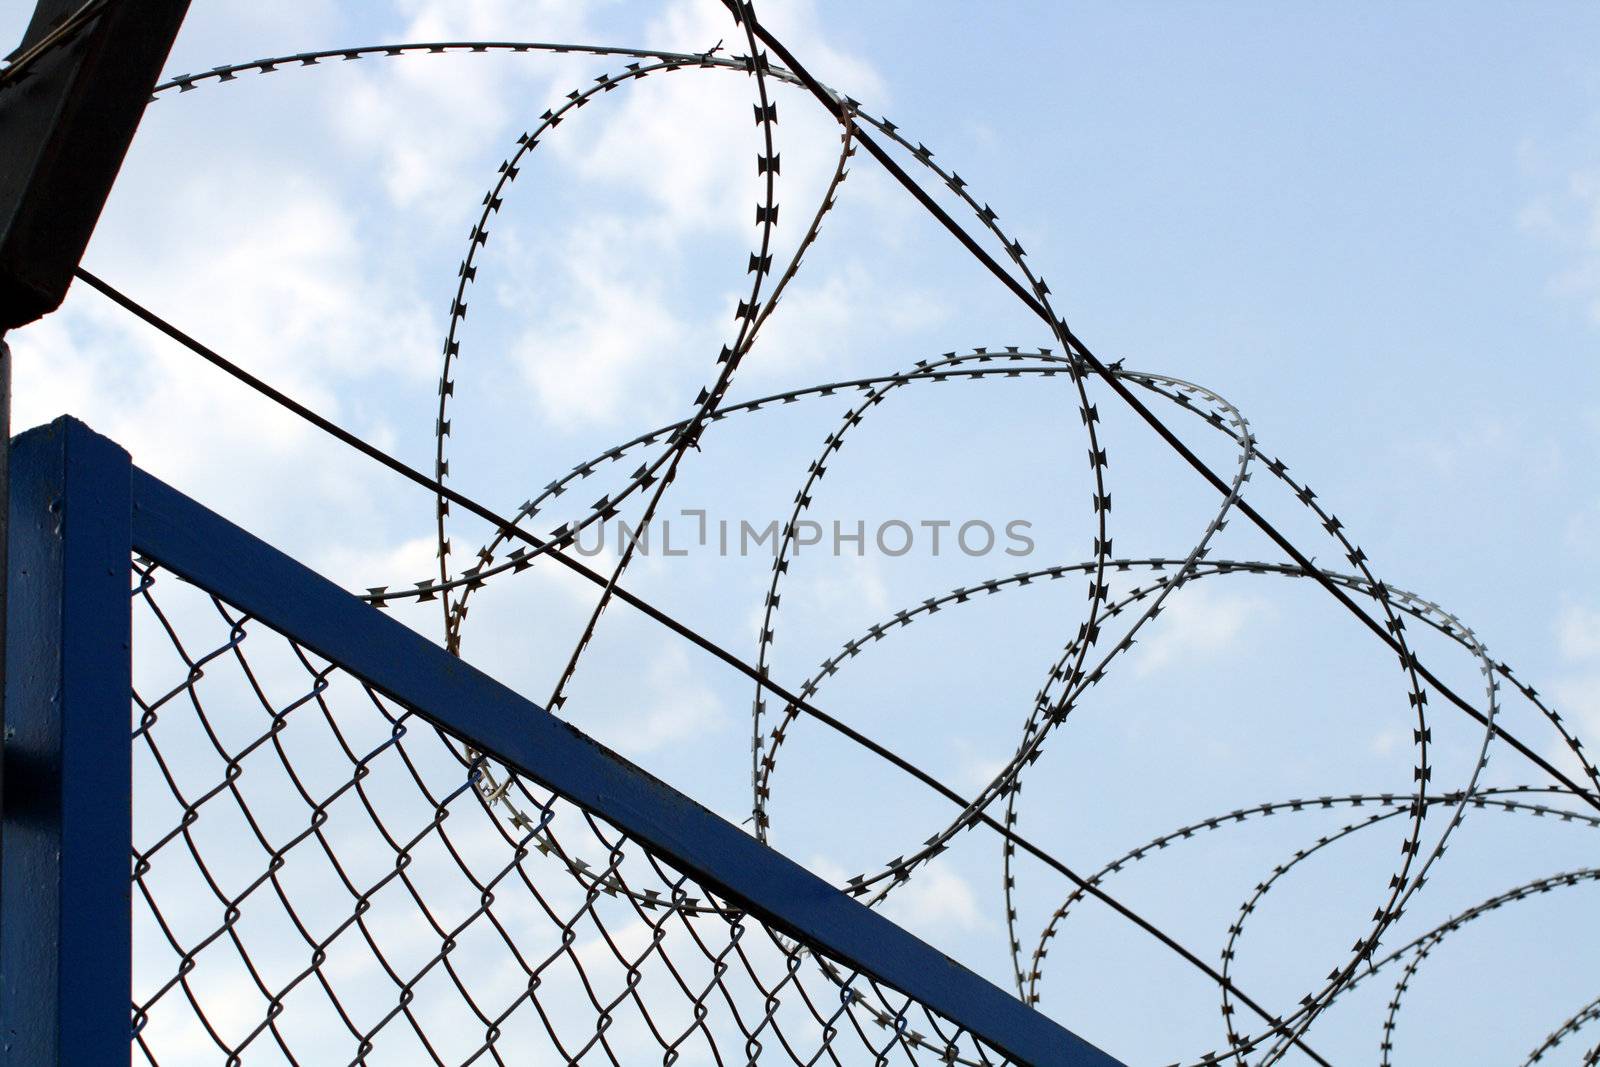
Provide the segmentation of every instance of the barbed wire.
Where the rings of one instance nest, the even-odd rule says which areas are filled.
[[[1384,1024],[1385,1064],[1406,983],[1439,940],[1485,912],[1593,874],[1559,875],[1485,903],[1382,958],[1376,956],[1385,936],[1418,892],[1469,810],[1485,808],[1597,825],[1595,817],[1501,796],[1538,791],[1592,805],[1600,798],[1600,772],[1559,714],[1488,653],[1471,629],[1436,603],[1381,581],[1338,517],[1282,461],[1263,454],[1244,414],[1211,389],[1165,375],[1100,365],[1053,310],[1049,285],[1035,273],[1019,240],[1001,228],[996,211],[974,197],[967,182],[887,118],[870,116],[859,103],[767,58],[755,18],[743,4],[732,6],[749,54],[687,53],[578,44],[494,41],[387,44],[292,54],[177,76],[157,87],[157,97],[259,74],[341,61],[423,54],[579,54],[635,60],[570,93],[518,139],[490,186],[458,272],[443,349],[435,430],[435,479],[441,487],[450,476],[451,399],[457,384],[469,295],[484,265],[479,256],[531,152],[579,109],[652,75],[703,69],[748,75],[754,80],[762,184],[749,299],[738,301],[737,326],[684,419],[635,436],[582,462],[528,499],[462,569],[451,566],[450,500],[436,492],[437,577],[368,588],[372,604],[440,600],[445,647],[459,654],[469,598],[490,581],[528,570],[544,555],[575,545],[581,532],[614,517],[636,495],[643,497],[642,526],[654,515],[686,456],[719,421],[797,402],[860,393],[807,468],[781,534],[761,608],[751,735],[752,823],[757,837],[769,840],[773,778],[782,744],[809,707],[789,699],[774,714],[766,685],[799,524],[848,436],[891,396],[910,385],[1067,377],[1074,386],[1089,458],[1094,535],[1091,559],[986,580],[909,605],[848,641],[797,689],[808,700],[848,662],[917,619],[989,596],[1074,575],[1088,582],[1087,606],[1043,679],[1012,756],[973,799],[922,844],[844,882],[845,890],[876,906],[946,849],[961,831],[996,823],[987,810],[999,805],[1005,829],[1016,823],[1023,774],[1042,756],[1045,744],[1173,597],[1194,581],[1244,573],[1302,578],[1373,601],[1391,646],[1397,651],[1413,726],[1412,792],[1275,801],[1187,825],[1134,849],[1076,886],[1044,922],[1032,953],[1025,958],[1019,923],[1016,838],[1001,838],[1006,928],[1018,994],[1038,1004],[1048,948],[1073,907],[1113,874],[1184,839],[1250,819],[1377,802],[1383,809],[1299,850],[1255,888],[1228,929],[1218,981],[1227,1052],[1207,1052],[1191,1062],[1276,1063],[1331,1004],[1384,965],[1410,955]],[[858,142],[883,157],[862,126],[889,140],[968,210],[1021,276],[1020,286],[1055,334],[1055,349],[986,348],[920,361],[910,370],[801,388],[728,404],[730,383],[835,204]],[[1244,927],[1261,897],[1309,856],[1333,843],[1394,819],[1405,823],[1397,859],[1371,920],[1323,984],[1253,1035],[1235,1029],[1231,973]],[[1223,498],[1191,548],[1180,555],[1134,560],[1113,555],[1108,453],[1090,388],[1091,371],[1119,390],[1129,385],[1186,411],[1233,442],[1238,458],[1231,480],[1214,480]],[[778,217],[777,107],[767,80],[818,92],[838,113],[842,128],[838,165],[791,258],[763,302]],[[1354,571],[1250,560],[1211,560],[1212,542],[1236,510],[1262,521],[1243,499],[1246,484],[1261,469],[1311,516]],[[1431,792],[1429,688],[1476,715],[1484,730],[1467,780],[1448,792]],[[1408,642],[1406,617],[1449,639],[1477,661],[1485,678],[1486,712],[1472,710],[1426,669]],[[1500,680],[1508,681],[1553,729],[1588,781],[1579,787],[1498,725]],[[537,824],[541,801],[520,779],[498,770],[479,752],[460,752],[486,809],[520,832]],[[642,463],[615,489],[529,546],[524,529],[557,498],[602,471],[649,450]],[[1479,783],[1496,738],[1505,739],[1567,786],[1485,788]],[[619,895],[644,908],[657,902],[622,886],[606,861],[552,848],[557,859],[584,890]],[[547,704],[559,711],[607,603],[634,555],[632,543],[617,562]],[[1113,598],[1109,575],[1140,570],[1171,571]],[[1549,1047],[1593,1018],[1592,1003],[1552,1031]],[[1449,810],[1444,829],[1429,842],[1423,838],[1424,817],[1438,806]],[[729,914],[707,899],[678,907],[688,916]]]
[[[1523,1067],[1539,1062],[1547,1053],[1552,1051],[1565,1039],[1576,1034],[1591,1022],[1600,1017],[1600,998],[1596,998],[1562,1022],[1541,1044],[1531,1051],[1523,1063]],[[1585,1064],[1593,1062],[1595,1052],[1591,1051],[1585,1060]]]

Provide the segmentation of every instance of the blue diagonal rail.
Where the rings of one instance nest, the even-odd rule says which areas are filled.
[[[474,748],[602,818],[765,924],[920,1002],[1022,1063],[1068,1067],[1116,1067],[1116,1060],[552,715],[314,572],[131,464],[128,455],[75,420],[66,418],[16,439],[13,463],[18,476],[12,502],[12,565],[61,553],[51,546],[65,535],[70,566],[32,570],[27,600],[12,595],[11,646],[58,640],[59,650],[31,649],[54,665],[30,700],[33,718],[47,721],[59,705],[40,696],[54,676],[66,694],[86,690],[117,726],[105,732],[121,747],[110,759],[128,759],[128,549],[132,549],[300,643]],[[128,898],[127,774],[61,782],[60,791],[113,788],[124,791],[83,840],[72,839],[73,827],[57,827],[57,837],[86,867],[73,871],[61,860],[61,879],[90,879],[96,926],[123,928],[110,951],[125,954]],[[14,837],[8,824],[5,837],[7,890],[0,933],[0,985],[9,988],[22,961],[9,937],[33,888],[11,880]],[[118,1061],[127,1055],[127,967],[124,959],[92,991],[100,998],[116,993],[106,1010],[122,1043]],[[33,1025],[27,1012],[39,1007],[0,995],[1,1027],[8,1038]],[[72,677],[87,668],[72,656],[80,646],[119,662],[102,680]],[[80,742],[58,728],[61,745],[95,744],[94,758],[104,761],[111,741]],[[56,637],[38,629],[40,612],[64,619]],[[51,897],[57,912],[59,951],[74,950],[59,918],[63,897]],[[110,864],[93,858],[108,848],[117,859]],[[97,1014],[80,1001],[73,1011]]]

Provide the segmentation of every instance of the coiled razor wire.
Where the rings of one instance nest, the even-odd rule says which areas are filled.
[[[780,536],[755,644],[761,677],[769,670],[798,527],[852,431],[905,386],[1067,377],[1074,385],[1088,452],[1095,531],[1091,559],[991,578],[910,604],[842,644],[797,691],[808,700],[848,663],[921,618],[1030,585],[1073,577],[1088,582],[1088,607],[1042,679],[1014,753],[971,803],[922,844],[844,882],[844,890],[876,906],[997,805],[1007,827],[1016,822],[1023,773],[1142,631],[1190,583],[1239,573],[1315,579],[1372,600],[1394,640],[1412,717],[1413,792],[1277,800],[1192,822],[1112,860],[1066,896],[1026,950],[1019,915],[1014,843],[1007,837],[1002,854],[1007,934],[1018,995],[1037,1004],[1050,943],[1087,892],[1150,855],[1252,819],[1371,804],[1375,811],[1311,843],[1275,867],[1241,906],[1220,954],[1221,975],[1231,974],[1249,917],[1264,894],[1318,851],[1380,825],[1401,824],[1398,857],[1370,922],[1323,984],[1254,1033],[1237,1030],[1231,987],[1219,983],[1226,1051],[1198,1054],[1193,1063],[1273,1063],[1341,996],[1388,964],[1406,960],[1381,1029],[1380,1052],[1387,1065],[1406,985],[1441,940],[1483,915],[1536,894],[1593,882],[1592,868],[1541,879],[1492,898],[1386,955],[1379,948],[1471,810],[1554,818],[1593,829],[1600,819],[1527,798],[1580,799],[1566,788],[1482,786],[1506,682],[1549,723],[1584,772],[1586,801],[1600,794],[1600,772],[1563,718],[1489,652],[1469,627],[1438,604],[1379,580],[1337,516],[1283,462],[1262,452],[1245,416],[1214,390],[1158,373],[1109,368],[1114,377],[1188,413],[1232,441],[1238,458],[1227,493],[1188,553],[1135,560],[1113,554],[1109,462],[1083,360],[1061,334],[1056,348],[981,348],[919,361],[911,369],[727,402],[731,382],[843,191],[857,123],[891,140],[953,195],[1000,246],[1054,322],[1049,286],[1032,269],[1023,246],[932,151],[848,96],[829,91],[845,128],[834,173],[785,267],[772,270],[781,168],[774,87],[803,83],[760,49],[748,5],[733,4],[748,53],[730,55],[540,42],[466,41],[389,44],[299,53],[177,76],[157,87],[156,97],[326,61],[462,53],[582,54],[626,61],[566,95],[523,134],[498,168],[469,236],[449,309],[434,431],[436,481],[450,478],[451,403],[460,369],[468,306],[492,226],[536,149],[581,109],[654,75],[697,70],[744,74],[753,80],[762,197],[755,209],[757,237],[744,274],[754,275],[731,334],[685,418],[617,444],[550,481],[515,510],[514,522],[527,530],[553,501],[603,471],[636,464],[616,488],[550,530],[532,550],[503,528],[462,567],[453,565],[449,500],[436,498],[437,576],[367,589],[370,602],[439,601],[446,647],[459,654],[469,600],[486,583],[530,569],[545,552],[566,548],[637,495],[648,524],[685,458],[715,423],[781,406],[844,395],[857,397],[807,468]],[[485,1030],[479,1054],[498,1061],[504,1018],[530,1003],[564,1056],[617,1058],[604,1033],[624,1000],[641,1012],[665,1063],[675,1061],[685,1040],[721,1041],[703,1019],[709,995],[670,970],[696,1021],[678,1036],[653,1024],[638,987],[641,959],[660,957],[668,920],[686,930],[722,985],[731,952],[767,998],[763,1024],[747,1034],[749,1059],[778,1006],[737,943],[751,922],[645,855],[638,875],[639,849],[586,815],[584,829],[555,838],[557,802],[477,752],[441,737],[473,802],[515,857],[495,877],[540,896],[525,867],[533,857],[561,872],[586,903],[572,916],[546,908],[570,961],[573,930],[602,897],[646,920],[654,945],[634,960],[607,939],[629,990],[607,1002],[576,969],[598,1027],[584,1045],[563,1044],[535,992],[553,959],[533,966],[494,916],[491,889],[467,922],[493,926],[528,978],[528,993],[499,1016],[486,1013],[451,960],[461,929],[428,919],[443,946],[414,978],[392,967],[362,920],[373,891],[343,879],[357,906],[351,922],[399,991],[399,1002],[375,1028],[355,1021],[325,974],[326,944],[295,920],[314,961],[293,983],[314,983],[326,994],[362,1058],[373,1050],[376,1032],[397,1020],[441,1063],[419,1023],[417,981],[430,968],[442,969]],[[814,1056],[778,1037],[795,1062],[834,1061],[842,1011],[878,1062],[892,1044],[905,1053],[936,1050],[939,1062],[994,1062],[982,1048],[926,1019],[931,1036],[907,1028],[908,1006],[769,930],[761,944],[784,960],[777,988],[792,986],[825,1039]],[[1487,697],[1482,740],[1467,780],[1442,793],[1432,787],[1427,691],[1406,636],[1407,618],[1451,640],[1479,663]],[[1253,475],[1262,470],[1306,510],[1352,568],[1349,572],[1209,556]],[[290,1055],[281,1026],[287,995],[251,973],[267,1015],[240,1043],[212,1027],[188,976],[204,946],[229,941],[251,966],[237,931],[238,899],[206,877],[225,917],[199,947],[171,933],[151,893],[144,897],[179,965],[177,973],[134,1009],[141,1035],[157,1006],[180,989],[212,1041],[234,1061],[243,1045],[266,1039]],[[470,867],[448,842],[442,818],[465,793],[434,794],[402,746],[410,717],[365,691],[391,729],[391,748],[436,814],[416,838],[392,838],[362,784],[370,758],[339,742],[355,773],[347,784],[400,860],[435,833],[470,879]],[[759,839],[771,836],[770,800],[780,751],[803,709],[771,706],[759,685],[752,703],[752,823]],[[187,667],[186,679],[144,707],[138,733],[161,764],[152,737],[163,708],[187,701],[205,724],[196,686],[210,661],[231,655],[249,676],[241,645],[252,625],[218,603],[231,638],[204,657],[191,658],[163,617],[162,626]],[[154,855],[178,842],[205,872],[189,828],[203,803],[230,793],[250,818],[236,787],[242,756],[219,748],[227,773],[201,798],[184,793],[160,764],[183,814],[178,827],[135,854],[136,883],[149,873]],[[274,723],[250,748],[271,747],[292,780],[296,770],[276,734],[289,711],[310,704],[338,731],[323,692],[338,671],[294,650],[313,687],[286,709],[255,690]],[[256,834],[271,862],[246,895],[267,886],[293,919],[296,905],[278,879],[285,852],[312,838],[338,864],[322,828],[330,802],[295,784],[313,814],[311,831],[284,847]],[[547,703],[558,711],[611,594],[633,557],[632,544],[622,554]],[[1528,1056],[1531,1064],[1599,1016],[1598,1000],[1562,1020]],[[1113,598],[1110,575],[1148,572],[1152,578]],[[151,593],[158,568],[145,563],[137,595],[161,618]],[[1424,839],[1423,818],[1435,807],[1448,813],[1437,837]],[[425,914],[428,907],[398,861],[394,875]],[[860,1019],[891,1034],[888,1045],[874,1045]],[[829,994],[809,994],[802,978],[827,982]],[[727,944],[700,935],[712,926]]]

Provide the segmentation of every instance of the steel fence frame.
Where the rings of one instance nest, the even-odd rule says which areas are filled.
[[[134,551],[289,636],[430,722],[622,831],[763,923],[946,1017],[1019,1062],[1068,1067],[1110,1067],[1118,1062],[847,895],[418,634],[133,465],[127,452],[74,419],[66,417],[15,438],[12,455],[3,898],[0,902],[0,1040],[5,1064],[128,1063],[131,966],[129,854],[133,797],[129,724],[131,679],[130,560]]]

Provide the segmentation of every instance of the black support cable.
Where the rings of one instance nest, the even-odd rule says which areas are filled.
[[[107,0],[87,0],[84,4],[33,45],[15,53],[8,65],[0,69],[0,89],[8,88],[12,82],[18,81],[26,75],[30,67],[50,52],[71,42],[80,30],[106,6]]]
[[[968,825],[982,823],[1127,919],[1196,968],[1262,1018],[1274,1032],[1283,1034],[1318,1064],[1332,1066],[1280,1021],[1223,975],[1169,935],[1062,862],[988,814],[929,773],[889,749],[799,697],[729,651],[619,585],[612,585],[612,595],[756,682],[777,697],[924,784],[965,811],[973,811]],[[350,447],[409,480],[432,491],[530,545],[596,585],[607,587],[607,578],[467,496],[444,485],[314,411],[213,350],[80,266],[75,275],[125,310],[257,392]]]
[[[853,128],[858,142],[985,267],[1082,357],[1086,365],[1138,414],[1146,423],[1215,489],[1226,497],[1232,493],[1228,483],[1215,473],[1112,373],[1062,320],[1054,320],[1045,306],[981,247],[864,129],[837,106],[837,101],[805,69],[788,49],[746,11],[740,17],[751,17],[753,30],[833,116]],[[1600,797],[1579,784],[1510,733],[1494,723],[1430,671],[1415,655],[1408,655],[1397,640],[1313,564],[1309,558],[1240,495],[1234,505],[1299,566],[1449,702],[1508,743],[1516,751],[1600,812]]]

